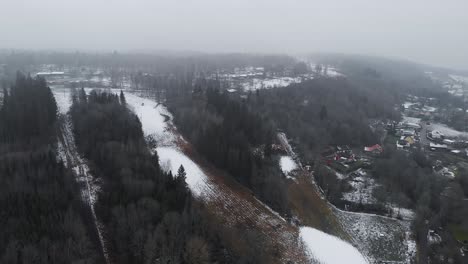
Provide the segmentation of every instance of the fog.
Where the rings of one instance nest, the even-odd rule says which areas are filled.
[[[269,0],[237,0],[233,1],[211,0],[73,0],[0,0],[0,48],[31,49],[89,50],[93,51],[170,50],[185,50],[209,52],[259,52],[266,53],[277,52],[293,54],[312,52],[329,52],[354,53],[402,58],[435,65],[464,69],[468,69],[468,0],[401,0],[387,1],[365,0],[287,0],[283,1]]]

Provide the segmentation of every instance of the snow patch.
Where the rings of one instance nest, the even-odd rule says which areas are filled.
[[[301,77],[277,77],[279,78],[262,79],[258,78],[254,78],[247,81],[241,83],[242,88],[243,86],[244,91],[252,91],[260,89],[266,89],[284,87],[288,86],[295,83],[299,83],[303,80],[302,79]]]
[[[158,146],[170,144],[175,138],[169,129],[169,127],[166,121],[171,120],[172,116],[166,108],[161,104],[159,104],[150,99],[143,98],[128,92],[125,92],[125,96],[127,105],[129,105],[140,120],[142,124],[142,129],[145,136],[149,136],[154,137],[158,144]]]
[[[161,168],[167,172],[171,171],[174,176],[177,175],[178,170],[181,165],[183,166],[186,172],[186,182],[193,194],[197,196],[200,196],[206,188],[207,182],[208,179],[201,169],[190,159],[181,152],[174,148],[170,147],[158,147],[156,150],[158,154],[159,158],[159,163],[161,164]]]
[[[378,186],[373,178],[367,177],[359,176],[354,178],[348,182],[352,186],[352,190],[343,194],[343,199],[351,202],[363,204],[373,204],[377,202],[373,194],[373,190]]]
[[[280,159],[280,165],[281,169],[285,175],[287,175],[292,171],[296,169],[297,169],[297,165],[293,159],[289,156],[281,156]]]
[[[352,264],[368,263],[364,256],[354,247],[350,244],[336,237],[310,227],[300,227],[300,236],[307,247],[310,254],[312,254],[311,258],[317,259],[320,263],[327,264],[345,263]]]
[[[421,122],[421,118],[411,117],[404,115],[403,114],[403,118],[402,122],[410,123],[415,124],[419,124]]]
[[[378,215],[363,213],[359,213],[344,211],[335,208],[335,213],[345,230],[352,238],[353,244],[364,254],[369,257],[372,263],[381,263],[390,262],[410,264],[414,260],[416,252],[416,244],[411,235],[410,221],[400,220]]]
[[[71,89],[65,88],[53,88],[52,90],[56,101],[59,113],[59,114],[66,115],[69,110],[72,104],[71,95]]]
[[[171,130],[172,115],[162,104],[158,104],[150,99],[144,98],[125,91],[126,102],[134,112],[140,119],[145,137],[153,137],[156,141],[157,146],[155,150],[158,154],[161,168],[167,172],[171,171],[175,177],[179,168],[182,164],[186,172],[186,182],[189,188],[195,196],[201,196],[208,197],[206,193],[214,188],[209,185],[207,177],[200,167],[182,152],[177,145],[177,138]]]

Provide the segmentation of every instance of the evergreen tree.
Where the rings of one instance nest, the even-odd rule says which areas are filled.
[[[183,166],[184,165],[180,165],[180,166],[177,173],[177,179],[182,182],[182,181],[185,182],[186,176],[186,172]]]
[[[122,105],[126,105],[126,99],[124,94],[122,90],[120,92],[120,102]]]

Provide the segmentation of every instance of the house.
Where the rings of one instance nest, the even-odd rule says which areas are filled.
[[[437,140],[442,141],[444,138],[444,134],[439,131],[435,130],[433,131],[431,131],[427,133],[427,138],[431,140]]]
[[[376,144],[374,145],[369,147],[365,147],[364,150],[366,152],[374,154],[381,154],[383,152],[383,148],[378,144]]]
[[[447,145],[451,145],[455,144],[456,141],[454,140],[447,139],[443,139],[442,142]]]
[[[401,140],[397,140],[396,145],[398,150],[399,149],[408,148],[409,147],[409,143],[407,141],[403,140],[399,139]]]
[[[36,76],[47,77],[61,77],[65,75],[65,73],[64,72],[60,72],[56,71],[58,72],[40,72],[36,73]]]
[[[400,129],[397,133],[397,135],[402,136],[414,136],[416,134],[414,129]]]
[[[401,139],[407,142],[409,145],[413,145],[415,142],[415,140],[413,136],[403,136]]]
[[[438,144],[431,142],[429,145],[430,150],[434,151],[437,150],[447,150],[448,148],[448,146],[444,144]]]
[[[397,140],[396,145],[398,149],[407,148],[408,148],[416,142],[415,138],[412,136],[401,136],[399,140]]]

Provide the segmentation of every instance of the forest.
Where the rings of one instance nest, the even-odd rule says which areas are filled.
[[[78,198],[79,194],[71,172],[65,168],[62,161],[57,160],[54,148],[56,131],[56,106],[54,98],[44,79],[28,77],[18,73],[15,85],[4,91],[4,103],[0,110],[0,208],[2,208],[0,215],[0,263],[94,263],[99,260],[96,245],[93,241],[93,232],[87,223],[86,211]]]
[[[157,153],[150,153],[144,140],[139,120],[126,106],[123,94],[121,96],[93,91],[87,96],[83,90],[79,90],[73,97],[73,103],[71,111],[77,143],[80,150],[91,163],[93,173],[103,179],[104,185],[97,204],[97,213],[106,226],[105,230],[111,245],[112,258],[121,263],[153,263],[157,260],[167,263],[195,263],[195,259],[203,263],[209,262],[219,256],[211,254],[218,247],[222,252],[222,245],[208,243],[217,240],[216,235],[199,223],[205,221],[200,216],[197,208],[186,185],[184,168],[180,167],[177,175],[165,174],[159,167]]]
[[[260,246],[254,242],[263,235],[245,230],[233,229],[219,226],[204,205],[193,198],[185,182],[186,170],[181,166],[176,175],[163,172],[159,166],[157,152],[150,152],[143,135],[138,117],[129,110],[123,92],[119,95],[94,90],[87,96],[82,88],[74,93],[71,111],[78,148],[90,162],[93,173],[103,180],[103,188],[100,193],[96,209],[99,217],[104,222],[106,237],[110,242],[112,259],[120,263],[152,263],[156,262],[167,263],[268,263],[270,254],[266,255],[267,250],[258,248]],[[247,251],[243,249],[239,251],[239,246],[234,244],[242,240],[252,246]],[[256,247],[259,251],[252,251]]]
[[[274,128],[267,118],[255,112],[244,102],[232,98],[226,93],[220,90],[219,82],[202,80],[195,87],[190,96],[184,95],[176,97],[169,97],[168,104],[169,108],[174,115],[174,121],[182,133],[189,138],[199,152],[216,166],[227,171],[234,179],[248,187],[263,201],[286,216],[289,212],[285,187],[285,181],[277,164],[277,156],[272,155],[272,146],[275,135]]]

